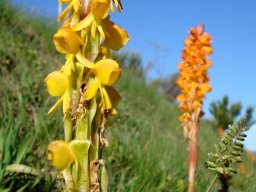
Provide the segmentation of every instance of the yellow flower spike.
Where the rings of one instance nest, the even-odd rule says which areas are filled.
[[[53,72],[47,76],[45,80],[49,94],[53,96],[59,96],[58,100],[47,114],[53,114],[62,104],[64,120],[64,129],[65,141],[55,141],[50,144],[48,148],[48,158],[56,168],[61,170],[66,186],[64,190],[71,191],[108,191],[108,178],[106,169],[103,162],[100,158],[100,153],[103,148],[107,147],[108,143],[104,136],[105,126],[111,125],[111,121],[107,116],[117,114],[115,108],[121,98],[118,92],[112,87],[119,79],[121,75],[121,70],[117,62],[111,59],[111,50],[118,50],[124,46],[128,41],[129,37],[126,31],[108,19],[110,11],[122,10],[122,6],[120,0],[58,0],[59,3],[66,4],[66,7],[58,17],[63,24],[53,38],[54,44],[57,50],[65,55],[66,62],[60,70]],[[207,46],[207,36],[200,40]],[[204,52],[207,52],[206,47]]]
[[[54,44],[57,50],[62,53],[65,54],[76,54],[79,50],[81,45],[83,45],[83,41],[82,40],[78,34],[67,27],[63,27],[59,29],[59,30],[54,36]]]
[[[96,63],[94,70],[95,75],[99,78],[100,82],[104,85],[106,85],[110,86],[116,83],[119,79],[121,75],[121,69],[120,69],[118,64],[116,61],[109,59],[103,59]]]
[[[47,88],[49,94],[53,96],[62,96],[68,88],[69,86],[68,77],[59,71],[55,71],[51,73],[45,78],[45,81]]]
[[[98,90],[100,87],[100,83],[98,78],[96,76],[95,78],[91,78],[88,82],[88,84],[86,86],[86,90],[84,96],[85,100],[89,100],[93,98],[96,94]]]
[[[111,20],[110,22],[109,18],[107,18],[102,21],[103,26],[106,31],[104,44],[111,49],[116,51],[123,47],[129,40],[129,36],[127,32],[122,28],[117,25],[115,25]]]
[[[75,161],[75,158],[71,150],[70,151],[69,143],[66,142],[61,140],[57,140],[52,142],[51,142],[48,147],[48,161],[49,159],[52,163],[52,165],[61,171],[68,167],[69,165]]]

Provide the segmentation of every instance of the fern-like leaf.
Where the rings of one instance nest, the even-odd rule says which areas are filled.
[[[228,130],[227,130],[225,135],[224,135],[219,143],[215,145],[215,153],[208,153],[209,158],[205,163],[207,169],[215,171],[219,174],[222,175],[228,176],[232,176],[233,173],[236,173],[236,170],[231,166],[236,163],[240,163],[242,161],[241,158],[243,151],[243,142],[246,136],[247,135],[243,132],[247,130],[245,126],[246,122],[245,120],[241,120],[239,124],[235,123],[232,124],[234,125],[230,125]]]

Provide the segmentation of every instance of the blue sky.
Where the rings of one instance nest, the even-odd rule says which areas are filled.
[[[121,14],[117,13],[110,16],[119,25],[123,27],[129,32],[131,39],[124,50],[133,51],[139,53],[142,57],[144,66],[149,62],[153,62],[153,67],[148,76],[149,79],[158,78],[163,78],[172,73],[177,72],[177,65],[180,61],[181,51],[183,48],[183,41],[187,37],[189,28],[193,27],[201,23],[205,25],[206,31],[212,35],[213,39],[213,43],[214,53],[211,57],[213,65],[209,72],[211,78],[212,92],[207,95],[204,108],[206,116],[210,117],[208,110],[209,103],[220,99],[225,95],[229,96],[231,102],[241,101],[244,107],[251,105],[256,107],[256,89],[254,84],[256,83],[256,66],[254,57],[256,56],[256,0],[197,0],[193,1],[189,0],[165,0],[159,1],[147,0],[122,0],[124,10]],[[10,0],[19,5],[23,5],[29,10],[44,17],[55,19],[57,15],[57,0]],[[253,134],[255,139],[256,134],[256,130]],[[254,112],[254,118],[256,118],[256,112]]]

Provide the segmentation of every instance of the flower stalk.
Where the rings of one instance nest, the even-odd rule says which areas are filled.
[[[184,133],[185,138],[187,139],[188,145],[188,192],[195,192],[194,186],[196,169],[198,157],[198,147],[197,143],[199,124],[199,120],[203,113],[202,110],[203,101],[205,94],[211,90],[211,88],[209,84],[208,69],[212,64],[208,57],[213,51],[211,44],[211,36],[204,32],[204,28],[202,24],[190,30],[190,34],[183,44],[185,44],[185,48],[182,53],[182,60],[178,67],[180,71],[180,75],[178,78],[177,83],[181,90],[180,96],[178,95],[177,99],[180,103],[179,107],[182,113],[179,117]]]
[[[112,115],[116,115],[116,107],[120,99],[118,92],[114,89],[113,85],[118,82],[121,74],[121,70],[117,62],[111,59],[111,50],[117,51],[125,45],[129,39],[127,32],[110,20],[109,12],[118,9],[121,13],[122,7],[120,0],[59,0],[59,3],[66,4],[66,8],[59,14],[58,19],[62,24],[60,28],[53,38],[54,44],[57,50],[65,56],[66,62],[60,69],[49,74],[45,80],[49,94],[59,98],[55,105],[49,110],[48,114],[54,114],[61,105],[63,113],[64,141],[58,140],[49,144],[48,149],[48,158],[56,168],[60,170],[64,178],[66,186],[65,190],[83,192],[97,191],[108,192],[108,179],[107,172],[102,155],[102,150],[109,145],[104,135],[107,119]]]

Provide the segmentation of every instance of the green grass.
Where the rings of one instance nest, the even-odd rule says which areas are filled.
[[[58,176],[58,172],[52,168],[47,160],[46,149],[49,142],[55,139],[63,139],[61,111],[55,116],[47,116],[47,111],[55,100],[47,94],[44,83],[45,76],[50,72],[59,68],[64,59],[55,50],[52,43],[52,36],[57,28],[54,24],[47,24],[38,18],[33,19],[4,3],[0,5],[0,80],[1,84],[0,97],[0,147],[5,146],[3,138],[7,137],[7,130],[11,127],[18,130],[18,141],[10,139],[12,146],[17,146],[16,152],[20,147],[24,151],[18,155],[21,163],[41,170],[42,174],[38,177],[28,175],[4,173],[3,178],[0,182],[0,186],[7,188],[11,186],[12,190],[29,191],[60,191],[62,184]],[[104,155],[109,173],[111,191],[148,192],[183,191],[186,186],[187,175],[186,160],[186,144],[180,124],[177,119],[179,113],[176,104],[168,102],[164,96],[146,84],[143,78],[125,71],[117,88],[123,97],[118,108],[119,115],[113,119],[113,126],[107,128],[107,136],[110,146],[105,150]],[[213,150],[213,144],[218,141],[218,137],[209,121],[202,121],[199,134],[200,154],[197,175],[197,192],[205,191],[214,175],[204,167],[204,162],[207,158],[207,153]],[[244,157],[246,166],[250,168],[250,175],[244,176],[239,173],[233,177],[231,191],[236,192],[242,191],[251,192],[256,191],[255,176],[255,169]],[[27,148],[23,149],[19,143],[28,136]],[[212,191],[216,191],[219,186],[216,182]],[[0,150],[0,160],[3,156],[3,150]],[[9,163],[16,162],[14,157]]]

